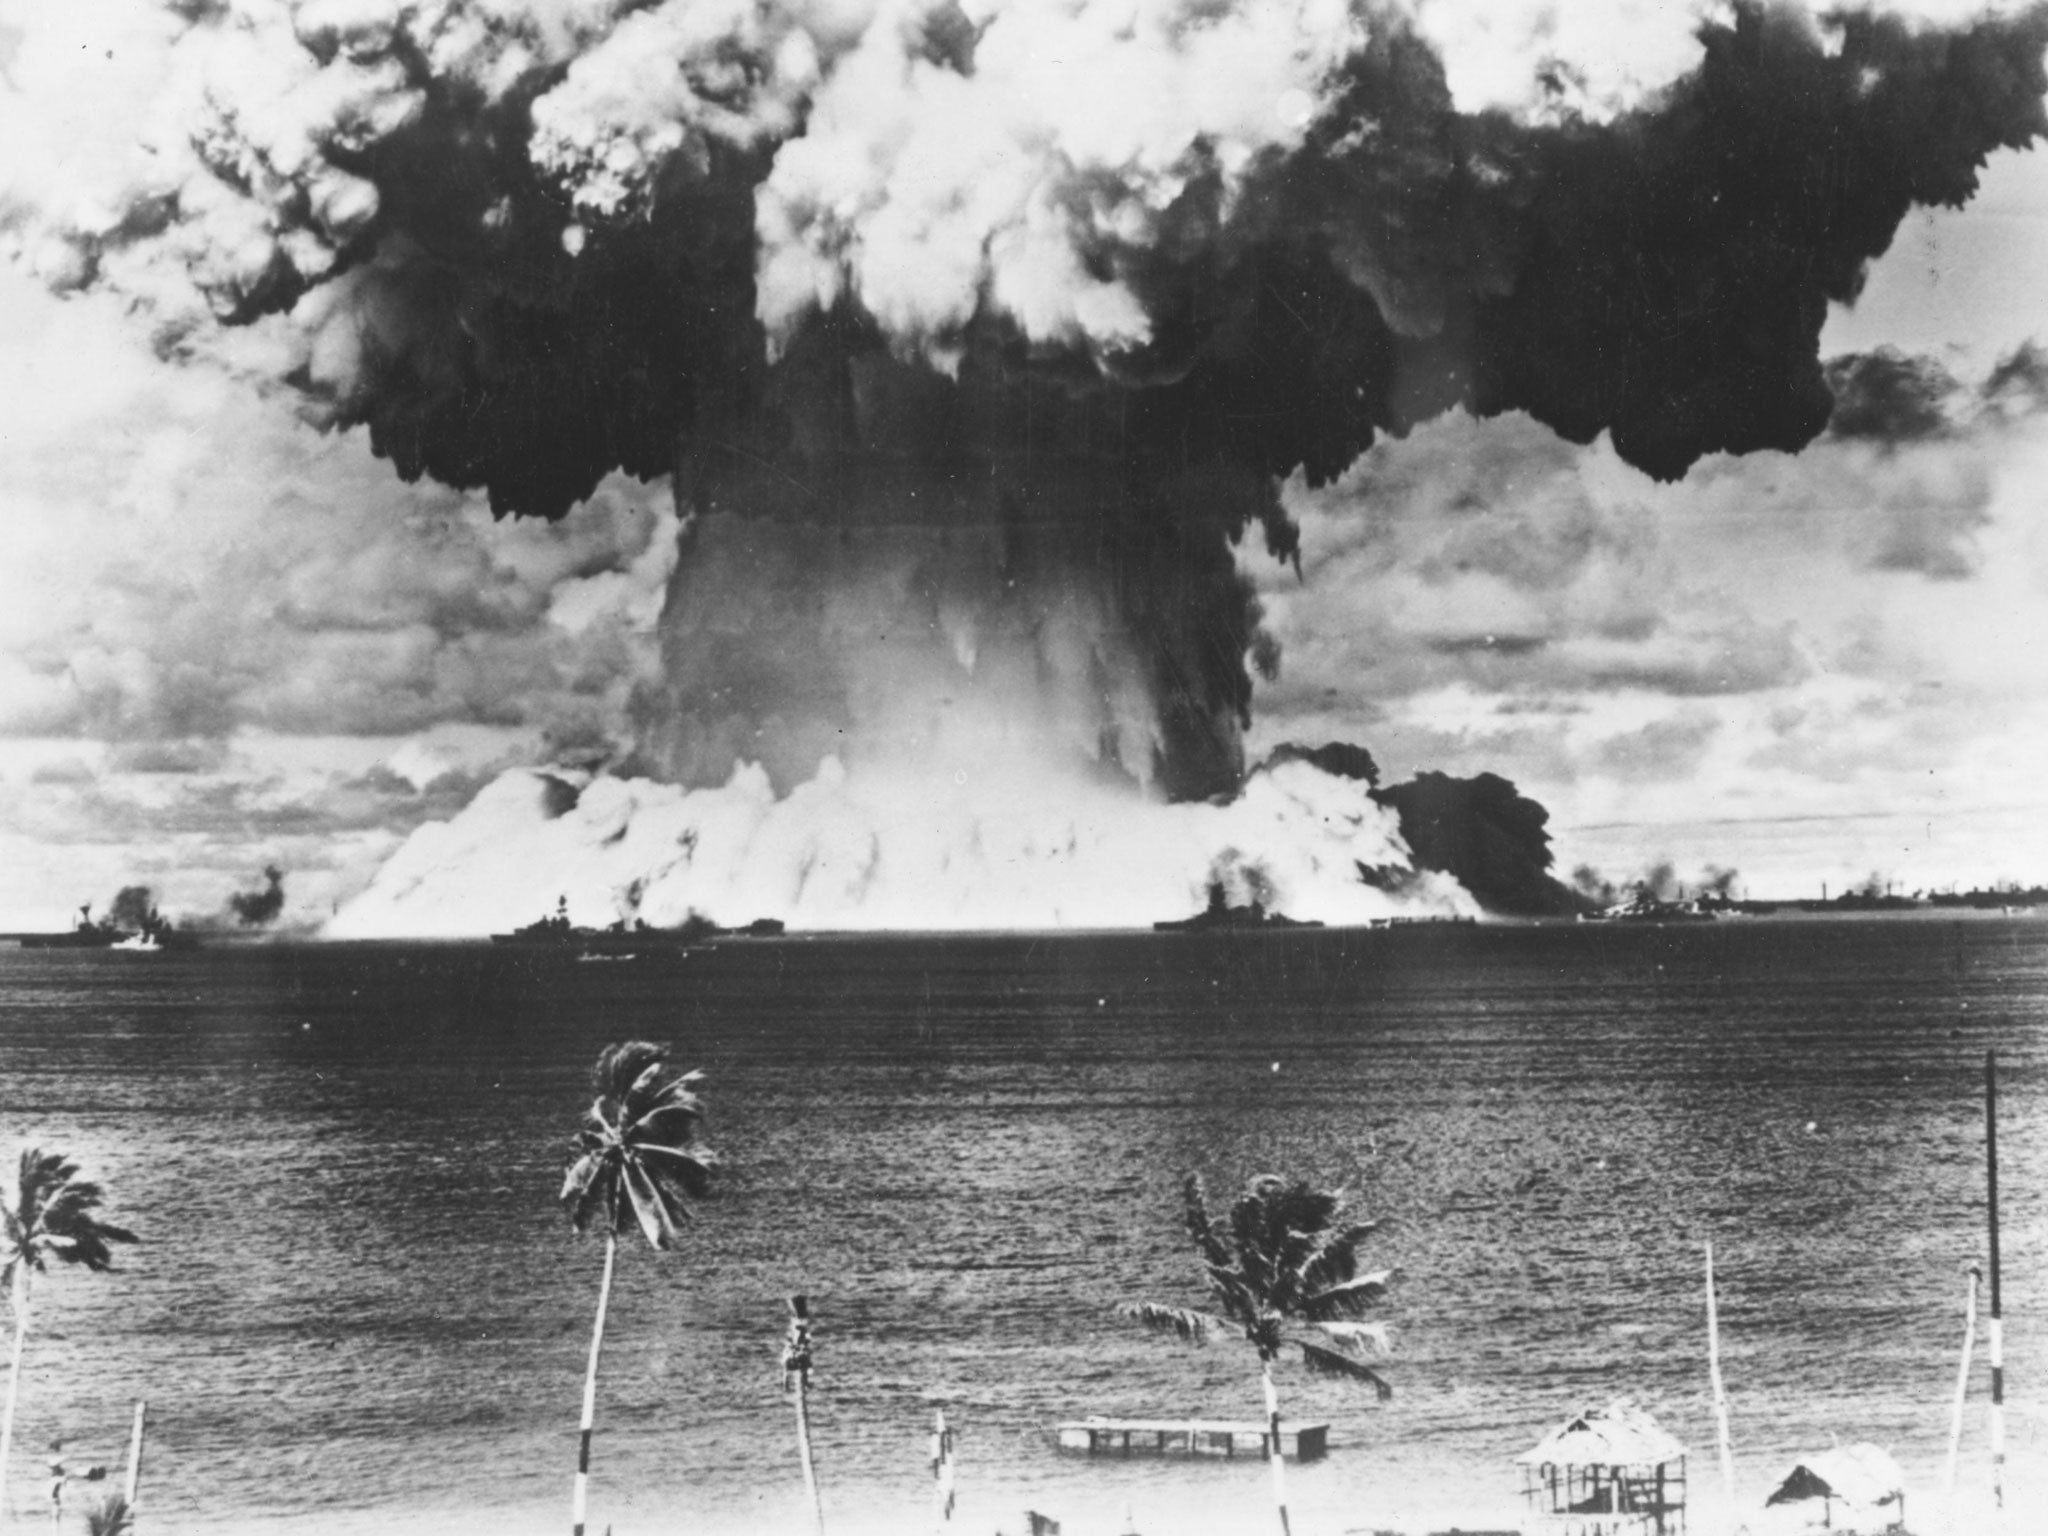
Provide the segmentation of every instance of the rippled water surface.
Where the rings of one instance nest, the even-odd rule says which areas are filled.
[[[2012,1497],[2048,1497],[2048,1300],[2041,1175],[2048,1166],[2048,920],[1729,923],[1717,926],[741,942],[669,963],[588,963],[474,947],[235,947],[161,956],[0,950],[0,1132],[72,1151],[145,1240],[112,1276],[55,1274],[37,1290],[8,1503],[40,1514],[44,1448],[61,1432],[69,1463],[120,1462],[133,1399],[150,1401],[144,1532],[565,1530],[578,1404],[602,1250],[571,1238],[552,1198],[598,1048],[620,1037],[663,1039],[704,1070],[723,1179],[675,1255],[623,1247],[599,1398],[592,1532],[737,1532],[799,1525],[804,1507],[778,1365],[786,1291],[808,1291],[820,1320],[813,1428],[834,1531],[928,1530],[927,1431],[935,1405],[960,1429],[961,1529],[988,1532],[1029,1504],[1087,1532],[1267,1529],[1269,1489],[1258,1465],[1095,1462],[1058,1455],[1047,1432],[1062,1416],[1258,1414],[1256,1363],[1242,1344],[1191,1350],[1136,1331],[1115,1314],[1120,1300],[1201,1301],[1176,1217],[1181,1174],[1199,1168],[1221,1196],[1264,1170],[1344,1185],[1362,1211],[1401,1218],[1368,1257],[1394,1266],[1392,1403],[1286,1370],[1282,1404],[1331,1425],[1331,1457],[1291,1472],[1299,1533],[1511,1519],[1514,1456],[1574,1406],[1632,1393],[1691,1447],[1695,1502],[1719,1495],[1705,1354],[1702,1243],[1714,1241],[1740,1502],[1756,1504],[1802,1450],[1870,1438],[1894,1450],[1915,1489],[1939,1484],[1962,1329],[1965,1264],[1984,1255],[1983,1059],[1999,1051]],[[1964,1447],[1964,1482],[1988,1482],[1981,1347]]]

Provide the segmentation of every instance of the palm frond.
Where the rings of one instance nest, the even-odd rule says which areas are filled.
[[[1391,1271],[1380,1270],[1372,1272],[1303,1296],[1301,1300],[1301,1312],[1304,1317],[1317,1321],[1345,1315],[1382,1298],[1391,1279]]]
[[[571,1164],[566,1172],[560,1200],[567,1211],[573,1230],[580,1233],[586,1230],[599,1211],[606,1208],[610,1191],[616,1189],[616,1180],[606,1176],[604,1153],[589,1150]]]
[[[1383,1395],[1389,1390],[1384,1380],[1359,1357],[1369,1346],[1386,1347],[1384,1329],[1349,1320],[1384,1294],[1392,1273],[1381,1269],[1361,1274],[1356,1247],[1380,1229],[1383,1222],[1341,1222],[1342,1196],[1301,1181],[1263,1175],[1250,1181],[1224,1217],[1212,1216],[1200,1177],[1190,1173],[1184,1183],[1182,1222],[1197,1246],[1212,1302],[1223,1317],[1155,1303],[1130,1304],[1120,1310],[1149,1327],[1188,1339],[1205,1339],[1219,1328],[1234,1329],[1257,1348],[1263,1360],[1275,1359],[1288,1341],[1284,1327],[1290,1320],[1321,1325],[1331,1345],[1302,1344],[1309,1368],[1373,1384]]]
[[[1334,1240],[1348,1249],[1355,1250],[1362,1244],[1395,1225],[1395,1217],[1383,1217],[1348,1224]]]
[[[635,1124],[651,1110],[660,1106],[665,1098],[665,1082],[672,1074],[666,1069],[665,1053],[646,1064],[621,1097],[621,1123],[629,1126]]]
[[[130,1536],[134,1528],[132,1511],[125,1497],[119,1493],[111,1493],[87,1508],[85,1518],[88,1536]]]
[[[1356,1350],[1371,1347],[1383,1353],[1392,1351],[1386,1324],[1351,1321],[1317,1323],[1317,1328],[1325,1335]]]
[[[1152,1331],[1172,1334],[1186,1342],[1204,1344],[1217,1331],[1229,1331],[1231,1325],[1226,1321],[1196,1310],[1151,1302],[1136,1302],[1119,1305],[1119,1314],[1137,1322]]]
[[[674,1201],[655,1183],[638,1159],[628,1159],[623,1165],[625,1191],[633,1212],[647,1241],[656,1249],[665,1251],[672,1246],[677,1231],[677,1215]]]
[[[1392,1388],[1372,1367],[1352,1356],[1303,1341],[1297,1341],[1302,1352],[1304,1366],[1314,1375],[1365,1382],[1373,1387],[1380,1402],[1388,1401],[1392,1395]]]
[[[667,1058],[667,1047],[646,1041],[627,1041],[612,1044],[600,1052],[593,1074],[593,1084],[601,1100],[624,1101],[649,1067],[658,1065]]]
[[[1185,1177],[1183,1185],[1183,1222],[1189,1234],[1206,1263],[1213,1268],[1230,1269],[1233,1264],[1233,1256],[1219,1228],[1220,1224],[1208,1211],[1205,1184],[1198,1173],[1190,1172]]]
[[[16,1269],[23,1267],[39,1273],[47,1270],[49,1260],[81,1266],[96,1272],[113,1268],[112,1244],[139,1242],[134,1232],[102,1219],[96,1214],[105,1196],[99,1184],[78,1177],[78,1167],[62,1154],[23,1149],[14,1200],[6,1213],[6,1269],[10,1282]]]
[[[1331,1229],[1319,1235],[1303,1258],[1298,1274],[1300,1288],[1305,1295],[1325,1290],[1355,1277],[1358,1267],[1357,1249],[1386,1225],[1385,1221],[1369,1221]]]
[[[576,1231],[583,1232],[601,1214],[608,1234],[615,1237],[635,1223],[652,1247],[669,1249],[689,1214],[688,1199],[708,1193],[716,1155],[696,1138],[703,1107],[690,1088],[704,1079],[701,1071],[680,1071],[669,1064],[667,1046],[631,1040],[607,1047],[599,1056],[594,1076],[599,1093],[572,1142],[572,1155],[559,1197]]]
[[[625,1134],[646,1140],[678,1143],[694,1139],[696,1129],[702,1118],[702,1106],[694,1095],[682,1094],[662,1097],[656,1102],[641,1108],[640,1112],[625,1124]]]
[[[651,1155],[644,1157],[642,1163],[651,1177],[671,1192],[681,1218],[694,1214],[689,1208],[692,1201],[710,1196],[713,1186],[713,1178],[720,1161],[708,1148],[699,1146],[672,1150],[678,1155],[665,1155],[670,1149],[649,1149]]]
[[[1261,1294],[1241,1273],[1210,1271],[1208,1279],[1212,1293],[1226,1317],[1247,1328],[1253,1326],[1266,1308]]]

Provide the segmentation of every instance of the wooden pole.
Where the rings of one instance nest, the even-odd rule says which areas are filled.
[[[947,1425],[942,1410],[935,1410],[934,1430],[931,1443],[931,1457],[935,1486],[935,1504],[938,1526],[942,1529],[950,1524],[955,1506],[954,1434]]]
[[[1735,1504],[1734,1481],[1727,1401],[1719,1359],[1717,1306],[1714,1281],[1712,1244],[1706,1243],[1706,1284],[1710,1377],[1717,1423],[1719,1455],[1728,1507],[1732,1515]]]
[[[136,1506],[144,1436],[146,1402],[138,1399],[135,1409],[124,1487],[124,1499],[132,1523]]]
[[[787,1298],[791,1319],[783,1363],[785,1390],[793,1391],[800,1460],[806,1488],[812,1507],[815,1529],[819,1536],[825,1536],[822,1502],[813,1461],[807,1414],[807,1386],[812,1363],[812,1350],[807,1297],[798,1293]]]
[[[1269,1458],[1281,1536],[1292,1536],[1287,1504],[1278,1401],[1269,1361],[1261,1356],[1262,1381],[1267,1414]]]
[[[2005,1454],[2002,1351],[2002,1313],[2001,1309],[1995,1051],[1986,1050],[1986,1113],[1987,1187],[1989,1232],[1990,1312],[1987,1341],[1992,1386],[1990,1420],[1995,1507],[2003,1509],[2003,1477]]]
[[[1968,1288],[1966,1302],[1966,1324],[1952,1416],[1951,1439],[1944,1479],[1944,1492],[1953,1492],[1963,1425],[1965,1404],[1974,1338],[1977,1291],[1982,1277],[1980,1268],[1973,1263],[1968,1270]]]

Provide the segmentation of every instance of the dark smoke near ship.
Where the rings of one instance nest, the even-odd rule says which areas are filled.
[[[206,352],[219,324],[266,334],[305,410],[328,426],[362,426],[399,475],[482,490],[498,514],[563,518],[611,472],[671,480],[687,524],[663,623],[663,677],[643,685],[612,768],[683,786],[723,787],[743,759],[786,796],[827,759],[908,769],[995,762],[1144,787],[1155,802],[1238,795],[1257,675],[1282,665],[1237,554],[1248,535],[1279,561],[1297,555],[1281,483],[1327,484],[1376,440],[1447,410],[1526,413],[1575,443],[1606,433],[1627,462],[1670,479],[1708,453],[1800,449],[1826,426],[1834,403],[1816,350],[1830,302],[1850,302],[1910,208],[1967,201],[1986,156],[2042,135],[2048,6],[1944,30],[1885,14],[1706,5],[1645,79],[1533,54],[1510,83],[1474,72],[1459,8],[1299,3],[631,4],[223,6],[171,4],[161,162],[98,212],[14,218],[27,257],[58,287],[120,289],[152,316],[164,352]]]

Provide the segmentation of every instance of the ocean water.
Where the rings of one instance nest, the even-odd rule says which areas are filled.
[[[1396,1218],[1366,1257],[1393,1266],[1391,1400],[1281,1368],[1283,1410],[1331,1424],[1331,1456],[1289,1472],[1297,1533],[1482,1526],[1515,1518],[1514,1457],[1575,1408],[1630,1394],[1689,1446],[1694,1509],[1724,1514],[1707,1371],[1701,1245],[1714,1242],[1739,1508],[1756,1506],[1801,1453],[1868,1438],[1894,1451],[1922,1511],[1939,1488],[1963,1329],[1964,1265],[1986,1255],[1982,1083],[1985,1049],[1999,1051],[2010,1507],[2048,1510],[2048,1223],[2048,921],[1972,919],[977,938],[739,942],[671,962],[592,963],[478,946],[237,946],[164,956],[0,950],[0,1134],[71,1151],[144,1240],[112,1275],[54,1274],[37,1286],[7,1503],[47,1529],[44,1456],[61,1433],[68,1467],[121,1463],[134,1400],[149,1401],[141,1528],[158,1533],[542,1532],[566,1530],[581,1381],[603,1254],[569,1233],[554,1198],[597,1050],[621,1038],[660,1039],[708,1073],[709,1137],[726,1166],[675,1254],[623,1244],[599,1393],[590,1529],[622,1536],[804,1530],[806,1513],[779,1367],[786,1292],[807,1292],[818,1320],[812,1427],[831,1530],[931,1530],[927,1436],[935,1406],[959,1430],[957,1529],[989,1533],[1035,1507],[1080,1533],[1270,1530],[1270,1488],[1261,1464],[1092,1461],[1056,1451],[1051,1426],[1083,1414],[1257,1417],[1257,1365],[1242,1343],[1190,1348],[1139,1331],[1116,1314],[1122,1300],[1202,1301],[1176,1213],[1182,1173],[1201,1170],[1219,1204],[1253,1173],[1297,1173],[1348,1189],[1359,1212]],[[1986,1491],[1988,1369],[1979,1340],[1960,1478]]]

